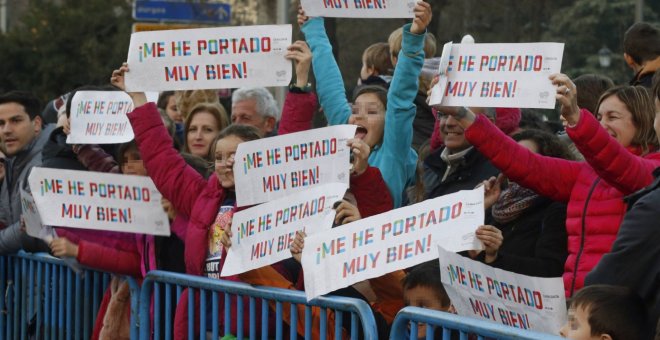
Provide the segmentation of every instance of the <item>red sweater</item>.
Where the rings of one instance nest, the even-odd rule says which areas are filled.
[[[626,210],[623,197],[648,185],[653,181],[652,171],[660,165],[660,154],[655,153],[639,157],[639,150],[624,148],[602,128],[596,119],[586,110],[582,110],[578,124],[572,128],[567,128],[567,132],[587,161],[579,162],[541,156],[527,150],[505,135],[484,117],[479,116],[471,127],[466,130],[466,137],[471,143],[510,179],[556,201],[568,202],[566,226],[567,230],[569,255],[565,264],[564,279],[566,296],[570,297],[583,286],[585,276],[611,248]]]

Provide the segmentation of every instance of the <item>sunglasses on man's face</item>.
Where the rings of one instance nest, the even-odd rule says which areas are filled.
[[[0,158],[0,166],[3,166],[4,167],[6,163],[6,159],[7,158],[4,157]]]

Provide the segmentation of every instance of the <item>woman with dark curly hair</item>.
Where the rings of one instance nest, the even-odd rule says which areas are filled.
[[[566,218],[566,204],[556,202],[514,182],[509,182],[505,189],[501,186],[506,180],[503,174],[497,178],[493,177],[484,183],[487,189],[485,199],[485,209],[491,208],[491,213],[487,220],[488,225],[480,226],[475,233],[484,244],[486,249],[478,255],[477,259],[494,267],[521,274],[540,277],[558,277],[562,275],[565,261],[568,254],[565,222]],[[523,130],[512,137],[516,141],[533,152],[543,156],[566,159],[571,159],[567,147],[554,135],[543,130]]]

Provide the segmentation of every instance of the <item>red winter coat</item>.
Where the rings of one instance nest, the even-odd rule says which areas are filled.
[[[479,116],[476,120],[465,132],[466,138],[484,155],[510,179],[556,201],[568,202],[566,226],[568,237],[568,254],[563,277],[567,298],[583,286],[585,276],[611,248],[626,210],[623,197],[645,187],[653,181],[652,171],[660,165],[660,154],[654,153],[641,157],[639,150],[627,149],[623,147],[603,129],[595,118],[586,110],[582,110],[578,124],[572,128],[567,128],[567,132],[585,158],[586,162],[577,162],[537,155],[520,146],[505,135],[483,116]]]

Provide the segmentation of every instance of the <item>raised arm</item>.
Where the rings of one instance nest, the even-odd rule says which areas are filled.
[[[652,171],[660,165],[660,154],[651,155],[647,160],[630,152],[605,130],[589,111],[584,109],[580,110],[577,104],[577,90],[575,84],[565,74],[553,74],[550,79],[557,88],[556,98],[561,105],[561,114],[566,120],[568,124],[567,133],[574,142],[579,151],[584,155],[585,159],[603,180],[625,194],[630,194],[650,184],[653,180]]]
[[[193,204],[204,188],[207,182],[199,173],[189,166],[173,146],[172,140],[160,117],[159,113],[154,103],[148,103],[127,114],[133,128],[137,144],[146,169],[149,175],[162,195],[172,203],[176,211],[191,217]]]
[[[303,131],[311,129],[314,114],[317,108],[317,100],[316,96],[308,87],[308,82],[312,56],[311,51],[304,41],[297,41],[289,47],[286,55],[287,59],[293,60],[295,65],[296,73],[296,80],[286,97],[279,125],[278,135]]]
[[[462,126],[469,126],[465,131],[465,135],[469,142],[475,147],[511,180],[544,196],[556,201],[567,202],[578,175],[583,165],[577,162],[543,156],[536,154],[521,146],[501,131],[483,115],[476,116],[467,109],[462,108],[457,115]]]
[[[569,136],[574,142],[579,151],[584,155],[585,159],[605,182],[621,191],[624,195],[630,194],[650,184],[653,180],[652,172],[655,168],[660,167],[660,154],[653,154],[646,158],[635,155],[625,148],[606,132],[589,111],[583,109],[580,113],[580,117],[577,125],[566,129]]]
[[[417,111],[414,102],[419,86],[419,77],[424,61],[424,45],[426,28],[432,17],[431,7],[428,3],[419,2],[415,8],[415,18],[413,23],[404,25],[403,29],[402,48],[400,52],[388,93],[388,101],[384,127],[383,152],[390,152],[399,159],[404,160],[409,153],[413,137],[413,121]]]
[[[332,48],[330,44],[325,30],[323,18],[311,18],[303,24],[301,28],[311,49],[313,56],[312,61],[312,65],[316,78],[316,87],[321,106],[323,109],[329,125],[333,125],[346,124],[351,113],[351,109],[345,93],[344,83],[338,66],[332,54]]]
[[[76,154],[79,161],[86,168],[91,171],[110,173],[120,173],[120,166],[115,159],[98,145],[92,144],[77,144],[73,146],[73,150]]]
[[[176,211],[191,217],[192,208],[197,197],[205,186],[207,182],[199,173],[189,166],[173,146],[173,142],[166,128],[154,103],[147,103],[144,93],[127,93],[133,98],[135,110],[127,115],[134,131],[136,142],[147,171],[160,193],[171,202]],[[125,91],[124,74],[130,70],[125,62],[120,69],[113,71],[111,83],[121,89]]]

